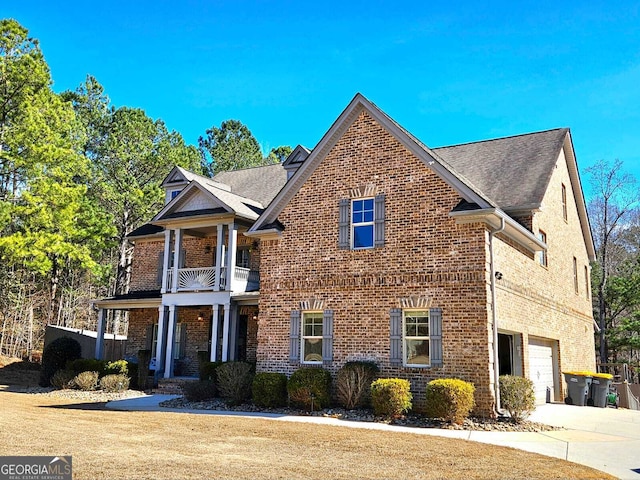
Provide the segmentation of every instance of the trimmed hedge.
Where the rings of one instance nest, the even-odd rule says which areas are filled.
[[[370,388],[371,384],[376,378],[379,372],[379,368],[374,362],[366,361],[353,361],[347,363],[338,371],[336,381],[336,392],[338,403],[348,409],[353,409],[358,407],[367,406],[370,402]]]
[[[98,372],[92,371],[86,371],[80,373],[74,377],[71,383],[75,388],[85,391],[92,391],[96,389],[98,384],[98,379],[99,375]]]
[[[397,418],[401,416],[412,408],[412,395],[410,391],[410,381],[396,378],[388,378],[386,379],[378,379],[371,384],[371,402],[375,415],[391,418]]]
[[[101,378],[99,384],[102,391],[110,393],[115,392],[120,392],[124,391],[128,389],[130,380],[129,377],[123,374],[109,374]]]
[[[214,398],[216,395],[217,391],[215,382],[211,380],[206,380],[202,381],[185,383],[182,388],[185,397],[188,401],[195,402],[208,400]]]
[[[426,393],[426,415],[432,418],[441,418],[449,422],[461,425],[475,406],[474,394],[475,390],[474,384],[458,379],[440,379],[431,381],[427,384]]]
[[[281,373],[262,372],[255,375],[252,386],[252,393],[253,403],[258,406],[265,407],[282,407],[287,405],[287,376]]]
[[[94,371],[98,372],[101,377],[104,374],[106,361],[95,359],[88,359],[80,358],[75,360],[67,362],[66,368],[75,372],[75,375],[87,371]]]
[[[501,406],[508,411],[512,419],[515,423],[519,423],[531,414],[535,409],[535,395],[533,382],[528,378],[517,376],[505,375],[499,377]]]
[[[303,367],[294,372],[290,378],[287,385],[287,390],[291,401],[294,405],[309,411],[316,410],[320,410],[330,405],[331,380],[331,376],[330,372],[322,368]]]
[[[81,357],[81,347],[78,341],[69,337],[62,336],[54,340],[44,348],[42,359],[42,365],[40,379],[40,386],[46,387],[50,386],[51,379],[56,371],[65,368],[67,362],[75,360]]]

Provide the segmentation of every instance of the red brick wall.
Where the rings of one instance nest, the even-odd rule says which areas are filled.
[[[324,301],[323,308],[334,310],[334,362],[328,368],[334,373],[347,361],[358,358],[373,359],[381,366],[383,376],[396,376],[410,379],[418,407],[423,402],[425,385],[430,379],[455,376],[476,383],[479,410],[490,411],[493,399],[489,386],[489,361],[487,295],[486,235],[484,227],[477,225],[457,225],[448,215],[461,199],[457,193],[378,125],[364,112],[333,148],[278,218],[286,226],[280,241],[262,241],[260,316],[257,357],[259,370],[290,373],[298,367],[288,364],[290,310],[300,309],[300,301],[316,298]],[[398,307],[400,298],[415,296],[431,299],[431,306],[442,308],[444,367],[429,369],[394,367],[389,364],[390,332],[390,309]],[[385,194],[386,222],[386,244],[382,248],[354,251],[337,249],[339,199],[350,198],[350,190],[372,183],[379,194]]]

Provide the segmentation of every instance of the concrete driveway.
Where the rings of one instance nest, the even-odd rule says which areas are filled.
[[[507,446],[564,459],[601,470],[623,479],[640,480],[640,411],[621,409],[571,406],[563,404],[546,404],[539,406],[529,420],[566,428],[567,430],[554,431],[537,434],[508,434],[501,438],[479,438],[483,432],[473,432],[469,439]]]
[[[563,459],[595,468],[625,480],[640,480],[640,411],[620,409],[570,406],[563,404],[547,404],[539,406],[529,419],[533,421],[566,428],[562,430],[536,433],[525,432],[467,431],[460,430],[422,429],[374,423],[346,421],[333,418],[319,417],[203,410],[188,410],[159,407],[159,402],[177,396],[161,395],[148,396],[108,402],[107,408],[134,411],[160,411],[182,413],[227,415],[261,417],[281,421],[330,424],[349,427],[394,431],[404,431],[408,433],[456,438],[509,447]]]

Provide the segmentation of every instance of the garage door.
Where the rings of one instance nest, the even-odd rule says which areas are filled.
[[[547,390],[549,387],[551,394],[551,399],[553,399],[554,385],[553,350],[553,342],[540,339],[529,339],[529,370],[530,378],[534,384],[536,404],[542,404],[546,402],[547,396]]]

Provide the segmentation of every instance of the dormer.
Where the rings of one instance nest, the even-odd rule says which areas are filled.
[[[165,191],[165,205],[169,203],[174,198],[191,182],[190,172],[176,165],[162,183],[161,186]]]
[[[311,152],[306,148],[300,145],[298,145],[288,156],[283,163],[283,166],[287,172],[287,180],[291,178],[308,157]]]

